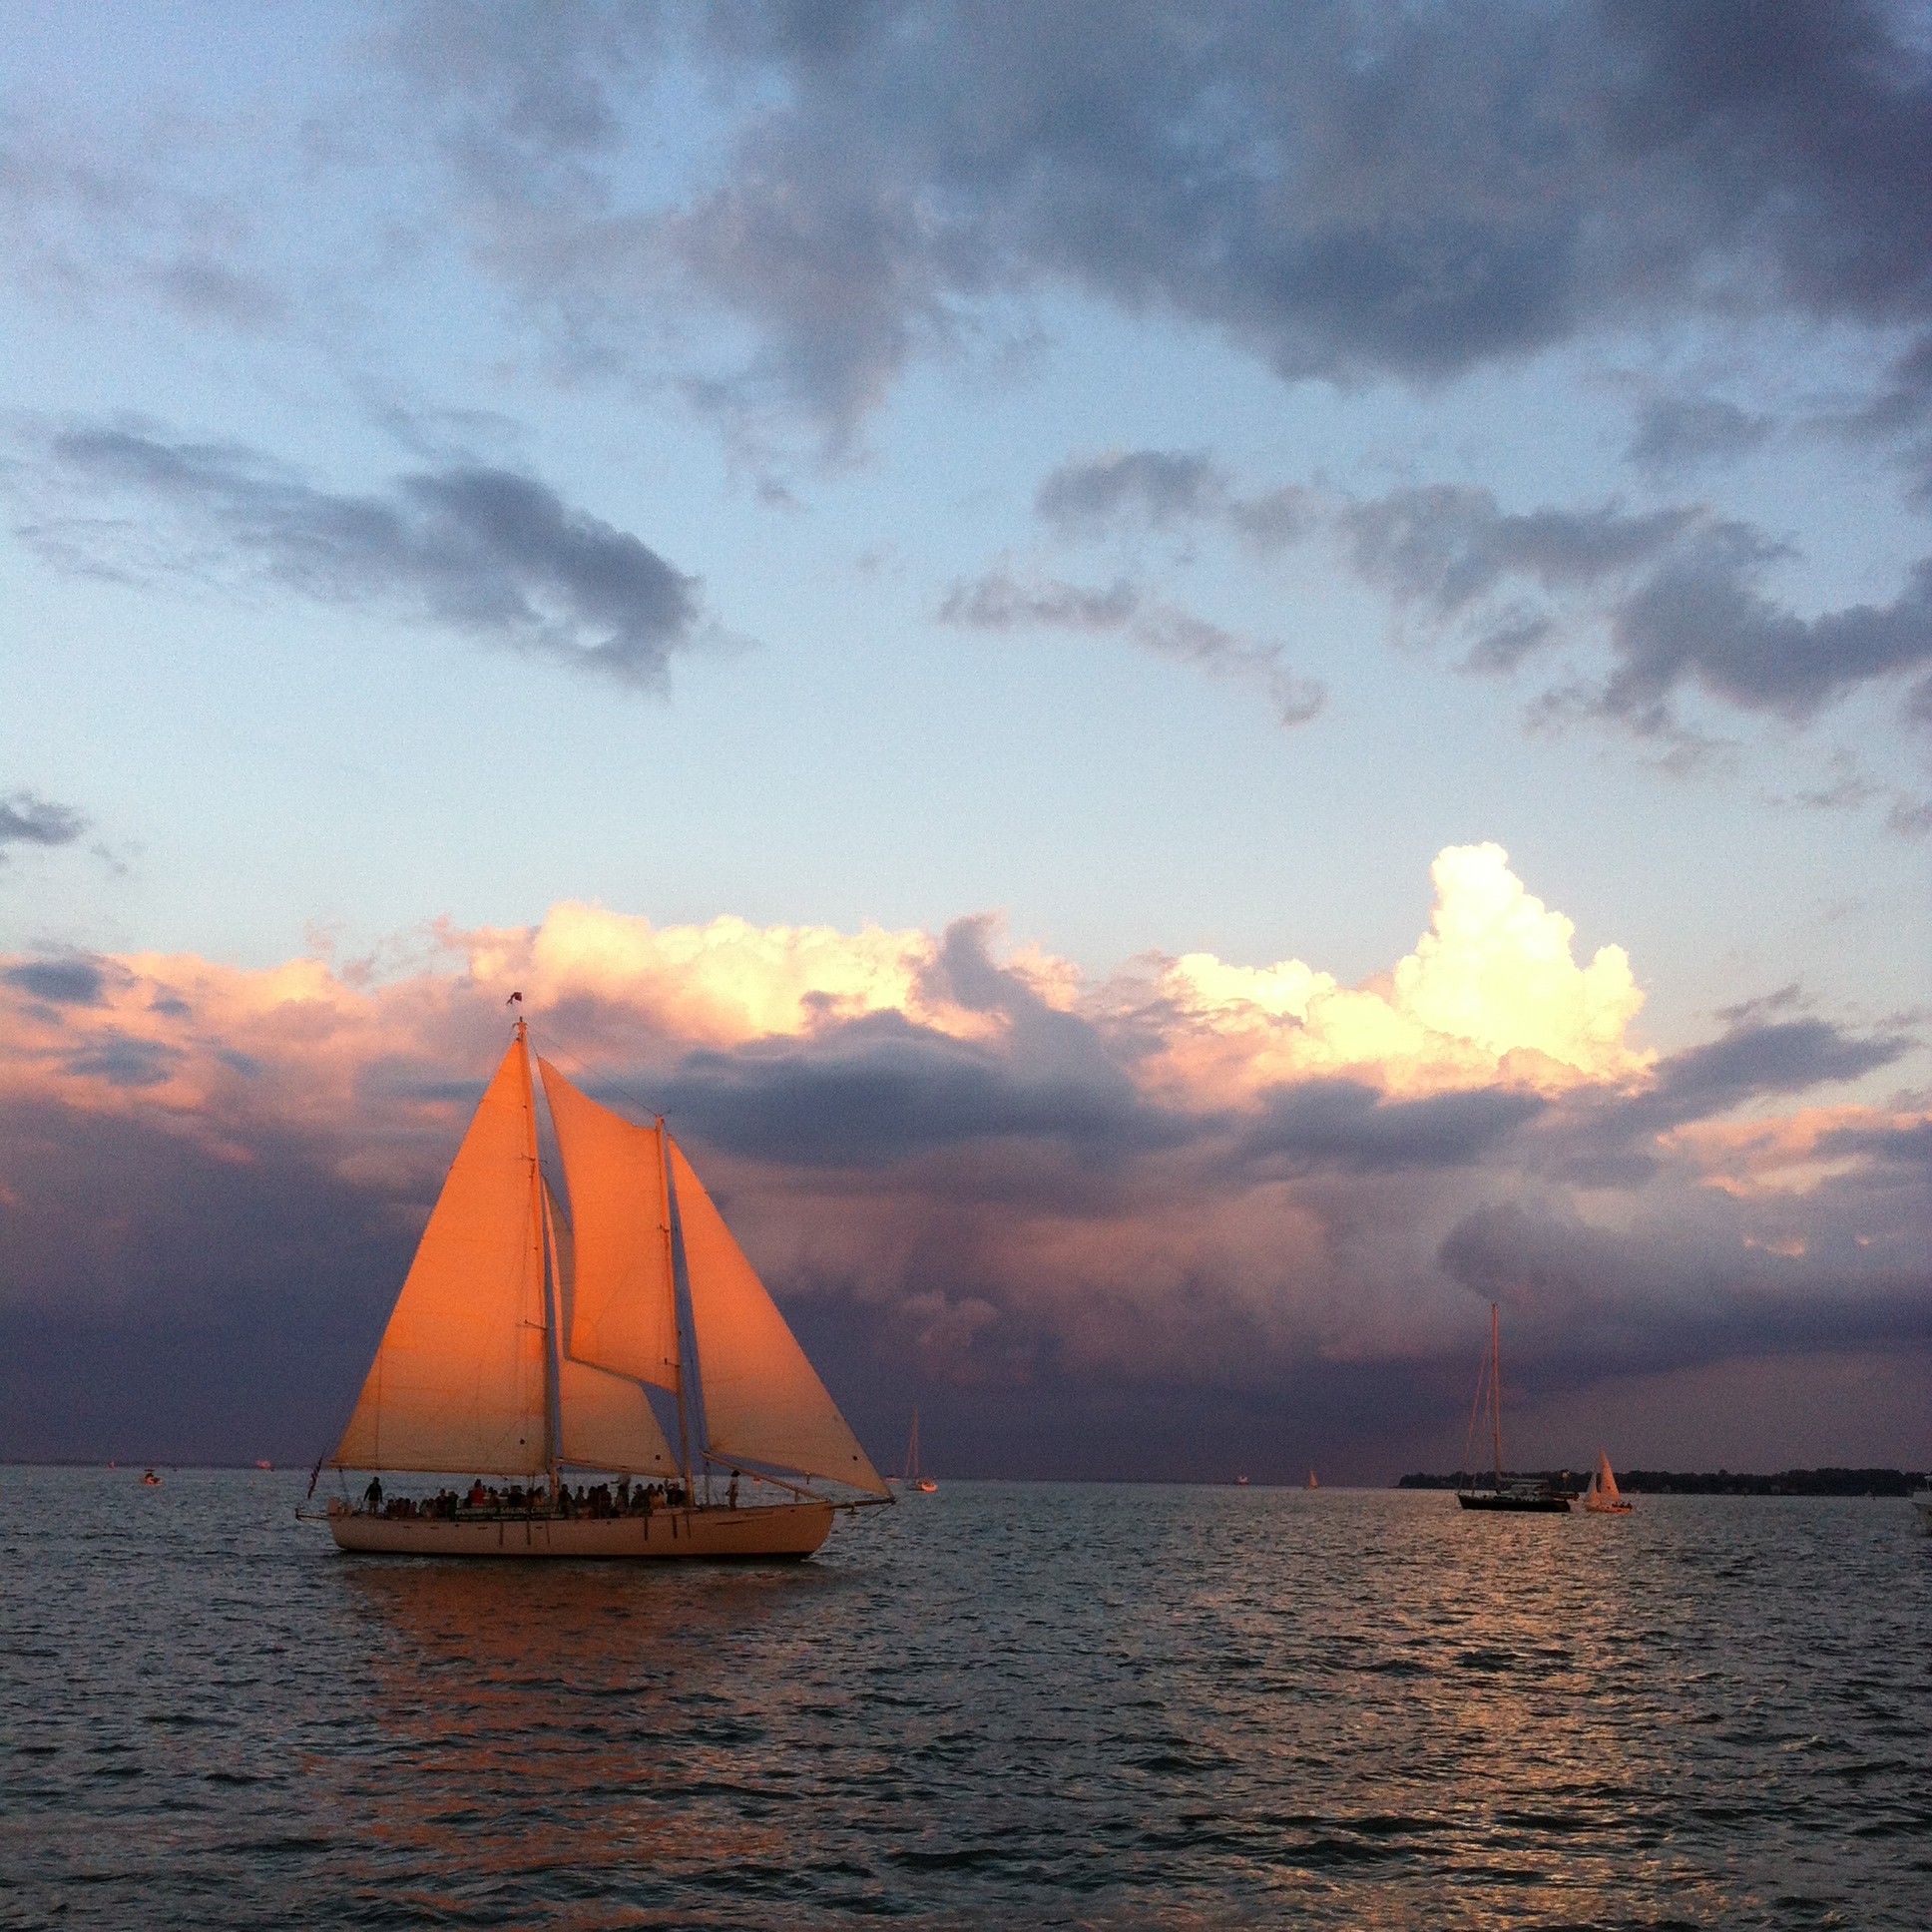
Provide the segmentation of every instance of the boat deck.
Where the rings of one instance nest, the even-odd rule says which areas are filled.
[[[458,1557],[612,1559],[802,1559],[815,1553],[830,1532],[833,1510],[828,1502],[802,1502],[740,1508],[717,1507],[657,1508],[653,1512],[594,1517],[532,1512],[461,1511],[453,1517],[382,1515],[351,1509],[338,1501],[331,1504],[326,1519],[337,1546],[356,1553]]]

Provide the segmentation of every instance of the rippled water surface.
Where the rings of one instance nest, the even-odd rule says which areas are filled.
[[[1467,1517],[1445,1495],[960,1484],[840,1523],[822,1556],[805,1566],[492,1565],[346,1557],[292,1514],[300,1477],[176,1471],[155,1491],[128,1472],[0,1470],[0,1924],[134,1926],[815,1926],[878,1918],[925,1926],[1932,1925],[1932,1551],[1901,1502],[1643,1498],[1630,1520]]]

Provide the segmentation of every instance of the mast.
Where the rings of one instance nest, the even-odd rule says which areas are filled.
[[[547,1197],[543,1203],[548,1276],[545,1299],[545,1313],[549,1331],[546,1350],[546,1444],[551,1486],[554,1497],[560,1481],[562,1453],[561,1363],[563,1340],[562,1282],[554,1214]]]
[[[669,1160],[670,1142],[664,1116],[656,1116],[659,1135],[660,1160],[664,1167],[663,1184],[665,1218],[662,1226],[666,1261],[666,1277],[671,1285],[674,1315],[674,1333],[678,1332],[675,1252],[672,1219],[674,1199],[673,1182]],[[674,1389],[679,1428],[679,1453],[687,1506],[692,1507],[696,1501],[692,1478],[689,1420],[686,1401],[685,1380],[688,1352],[681,1333],[678,1342],[677,1378]]]
[[[543,1290],[544,1338],[544,1405],[546,1469],[553,1495],[558,1485],[561,1424],[558,1357],[559,1319],[557,1264],[554,1230],[544,1196],[526,1021],[520,1013],[514,1025],[514,1042],[518,1052],[527,1131],[526,1146],[532,1218],[541,1231],[546,1264]]]
[[[1491,1395],[1496,1489],[1501,1490],[1500,1380],[1500,1354],[1498,1304],[1492,1301]]]

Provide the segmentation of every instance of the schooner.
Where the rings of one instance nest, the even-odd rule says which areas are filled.
[[[562,1163],[563,1200],[540,1153],[533,1057],[521,1018],[449,1171],[343,1435],[325,1466],[374,1474],[361,1506],[332,1498],[325,1519],[339,1547],[360,1552],[516,1557],[804,1558],[820,1548],[842,1503],[811,1488],[817,1480],[884,1502],[892,1497],[662,1119],[642,1128],[587,1097],[545,1059],[535,1061]],[[454,1474],[472,1486],[428,1503],[381,1501],[381,1474]],[[579,1510],[564,1487],[565,1471],[602,1472],[622,1479]],[[740,1471],[789,1494],[784,1502],[736,1506]],[[729,1502],[698,1501],[712,1470],[730,1471]],[[678,1422],[675,1448],[646,1390],[663,1390]],[[483,1478],[522,1479],[498,1492]]]

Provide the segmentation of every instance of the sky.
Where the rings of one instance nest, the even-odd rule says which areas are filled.
[[[0,1456],[310,1460],[333,1443],[520,990],[538,1046],[614,1107],[667,1116],[881,1467],[920,1406],[926,1461],[940,1474],[1378,1482],[1459,1463],[1493,1300],[1501,1304],[1510,1462],[1717,1468],[1932,1463],[1932,7],[1867,4],[22,4],[0,63]]]

